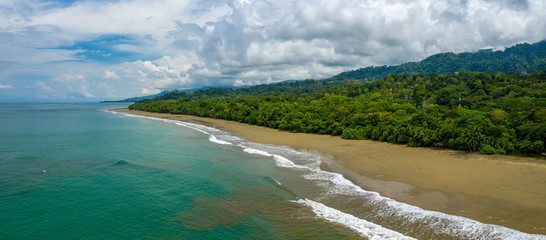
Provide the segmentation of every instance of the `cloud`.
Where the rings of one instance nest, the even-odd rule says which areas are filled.
[[[44,74],[44,83],[68,97],[130,96],[155,93],[165,90],[221,85],[241,86],[294,79],[325,78],[346,70],[373,65],[390,65],[419,60],[431,54],[450,51],[459,52],[490,48],[500,49],[521,42],[535,42],[546,39],[546,3],[541,0],[455,0],[451,1],[419,0],[349,0],[343,1],[317,0],[248,1],[234,0],[226,1],[212,0],[190,1],[163,0],[150,2],[145,0],[115,1],[78,1],[68,4],[52,1],[1,1],[0,6],[0,68],[9,70],[0,74],[0,79],[17,88],[15,81],[32,64],[39,66],[32,69],[36,75]],[[91,53],[101,53],[100,59],[85,58]],[[104,36],[117,36],[107,42]],[[66,65],[73,67],[68,72]]]
[[[49,86],[42,81],[38,81],[34,84],[36,84],[36,86],[39,90],[48,92],[53,91],[50,86]]]
[[[50,81],[53,83],[56,83],[56,91],[62,92],[66,97],[71,98],[91,98],[96,97],[90,93],[88,89],[90,85],[84,76],[80,74],[71,74],[65,73]],[[51,89],[50,87],[47,88]]]
[[[171,31],[170,35],[177,39],[173,43],[174,48],[183,50],[194,49],[205,63],[204,68],[218,71],[224,76],[238,77],[242,75],[257,76],[251,72],[258,71],[272,77],[277,70],[294,70],[295,66],[307,67],[311,64],[319,65],[327,71],[300,71],[299,78],[316,78],[327,77],[331,72],[376,64],[396,64],[411,60],[416,60],[441,51],[471,51],[486,47],[494,47],[498,48],[523,41],[538,41],[546,37],[544,31],[532,31],[545,29],[545,7],[539,0],[525,5],[531,5],[526,12],[514,2],[465,1],[461,2],[422,1],[284,1],[277,3],[256,1],[246,4],[232,4],[233,12],[219,21],[200,26],[193,24],[179,24],[176,31]]]
[[[0,84],[0,89],[9,89],[14,88],[10,85],[4,85]]]
[[[122,73],[124,78],[128,78],[137,79],[132,84],[140,89],[140,94],[148,95],[158,93],[162,90],[179,88],[185,86],[188,82],[188,78],[185,73],[191,66],[190,62],[182,56],[176,58],[166,57],[152,61],[144,61],[138,60],[138,61],[121,64],[118,71]]]
[[[106,70],[104,73],[104,78],[109,79],[119,79],[119,77],[114,71],[110,71]]]
[[[418,60],[435,53],[447,51],[473,51],[487,47],[500,48],[524,41],[534,42],[546,38],[545,7],[541,1],[524,2],[510,1],[420,1],[293,1],[265,2],[261,1],[231,2],[232,11],[215,22],[208,22],[203,25],[191,23],[178,23],[175,30],[169,32],[173,55],[190,53],[196,56],[198,64],[194,65],[187,71],[179,71],[179,75],[188,75],[183,84],[194,84],[199,81],[203,84],[214,83],[224,85],[229,82],[238,86],[250,84],[272,82],[289,79],[325,78],[345,70],[372,65],[397,64],[412,60]]]

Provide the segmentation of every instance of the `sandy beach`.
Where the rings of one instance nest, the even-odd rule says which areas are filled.
[[[115,111],[133,114],[180,120],[215,127],[254,142],[287,146],[296,150],[317,153],[326,157],[321,168],[340,173],[364,189],[377,192],[384,196],[422,208],[470,218],[482,222],[504,226],[528,233],[546,234],[546,161],[537,159],[496,155],[481,155],[456,151],[421,148],[411,148],[406,146],[363,140],[347,140],[332,136],[284,132],[273,129],[234,122],[193,116],[152,113],[119,109]]]

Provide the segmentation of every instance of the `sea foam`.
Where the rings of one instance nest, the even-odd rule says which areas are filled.
[[[318,216],[330,222],[342,225],[351,229],[355,231],[364,237],[374,240],[388,240],[392,239],[403,240],[409,240],[414,238],[406,236],[402,234],[392,230],[385,228],[381,226],[356,217],[350,214],[348,214],[327,206],[321,203],[317,202],[307,199],[301,199],[295,202],[312,208],[312,211]]]
[[[273,155],[265,151],[255,149],[251,148],[243,148],[243,151],[247,152],[247,153],[260,155],[268,157],[272,157]]]
[[[306,168],[308,167],[298,165],[286,158],[282,156],[277,154],[273,154],[266,151],[256,149],[248,147],[246,147],[243,145],[237,145],[243,148],[243,151],[247,152],[247,153],[260,155],[268,157],[273,157],[277,166],[287,168]]]
[[[254,143],[239,138],[217,129],[187,122],[135,115],[106,110],[106,112],[128,116],[148,119],[171,123],[198,131],[209,135],[209,141],[220,144],[240,146],[247,153],[260,155],[266,157],[272,157],[277,166],[285,168],[302,169],[308,171],[302,178],[316,181],[324,186],[326,190],[325,195],[339,195],[365,198],[375,207],[377,215],[402,220],[405,225],[418,225],[422,229],[439,234],[443,234],[458,238],[469,239],[503,239],[526,240],[546,240],[545,235],[523,233],[516,230],[497,225],[483,223],[463,217],[423,209],[382,196],[376,192],[364,190],[339,174],[322,170],[320,168],[321,157],[316,154],[301,152],[285,147]],[[327,206],[321,203],[307,199],[301,199],[295,202],[312,208],[316,215],[328,221],[340,224],[357,232],[362,236],[372,239],[414,239],[395,231]],[[287,156],[298,158],[298,164],[291,160]]]

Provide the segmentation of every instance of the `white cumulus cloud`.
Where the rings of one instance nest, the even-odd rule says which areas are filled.
[[[104,73],[104,78],[109,79],[119,79],[119,76],[115,73],[117,72],[111,71],[106,70]]]
[[[66,98],[83,97],[131,96],[156,93],[164,90],[223,85],[242,86],[296,79],[325,78],[347,70],[374,65],[390,65],[419,60],[431,54],[450,51],[459,52],[490,48],[500,49],[522,42],[531,43],[546,39],[546,3],[542,0],[346,0],[284,0],[280,1],[248,0],[182,0],[76,1],[70,4],[53,1],[0,1],[0,69],[0,80],[18,88],[16,81],[26,82],[20,78],[31,69],[34,76],[42,76],[45,84]],[[112,52],[106,52],[96,59],[83,57],[95,50],[78,43],[100,41],[106,36],[117,36],[127,40],[107,42],[106,48]],[[124,54],[129,56],[116,61],[116,57]],[[67,63],[74,68],[67,71]]]
[[[88,89],[90,85],[84,76],[80,74],[75,74],[65,73],[50,81],[56,84],[55,91],[60,91],[68,97],[71,98],[77,98],[81,97],[90,98],[96,97],[90,93]]]

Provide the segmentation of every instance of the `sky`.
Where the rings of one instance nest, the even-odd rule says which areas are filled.
[[[290,80],[323,79],[348,70],[377,65],[395,65],[410,61],[418,61],[432,54],[443,52],[468,52],[492,48],[498,50],[523,42],[533,43],[546,39],[546,0],[270,0],[225,0],[0,0],[0,102],[43,101],[87,101],[114,100],[154,94],[166,90],[199,88],[205,86],[246,86]]]

